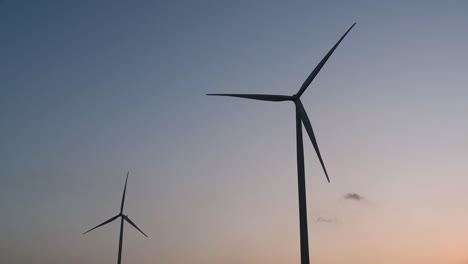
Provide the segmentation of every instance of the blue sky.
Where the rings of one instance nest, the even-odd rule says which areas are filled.
[[[333,183],[327,184],[309,142],[305,141],[311,259],[315,263],[412,263],[463,263],[467,261],[466,192],[468,164],[467,75],[468,66],[467,1],[320,2],[298,1],[6,1],[0,2],[0,118],[1,216],[0,261],[7,263],[109,263],[116,260],[118,223],[82,236],[82,232],[117,212],[126,171],[130,170],[127,213],[151,237],[147,239],[127,227],[123,261],[143,263],[297,263],[299,258],[294,126],[294,110],[292,105],[207,97],[205,93],[220,92],[294,94],[312,69],[351,24],[358,22],[302,97]],[[346,193],[357,193],[366,198],[361,202],[342,199]],[[319,218],[334,219],[333,223],[315,222]]]

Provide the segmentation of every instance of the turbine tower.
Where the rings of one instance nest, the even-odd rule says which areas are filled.
[[[118,255],[118,259],[117,264],[121,264],[122,247],[123,241],[123,236],[124,220],[126,221],[135,228],[139,231],[146,237],[148,237],[141,229],[137,227],[137,226],[128,216],[128,215],[123,214],[123,213],[126,191],[127,184],[129,172],[127,172],[126,180],[121,203],[120,213],[117,215],[104,222],[89,230],[83,233],[84,234],[85,234],[97,228],[107,224],[115,220],[120,217],[121,218],[120,229],[119,248]]]
[[[328,182],[330,182],[329,177],[322,158],[310,121],[301,101],[300,98],[338,46],[350,31],[356,24],[355,22],[344,34],[325,56],[315,68],[304,82],[297,93],[291,96],[287,95],[252,94],[206,94],[212,96],[223,96],[234,97],[264,101],[276,102],[291,101],[295,104],[296,114],[296,132],[297,154],[298,189],[299,208],[300,230],[301,264],[309,264],[309,253],[308,236],[307,217],[306,194],[305,180],[304,157],[303,148],[302,125],[303,124],[308,134],[323,169]]]

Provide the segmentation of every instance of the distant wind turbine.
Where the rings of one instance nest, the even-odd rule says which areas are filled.
[[[146,237],[148,237],[141,229],[137,227],[137,226],[128,216],[123,214],[123,210],[124,206],[126,191],[127,184],[129,172],[128,171],[126,178],[125,185],[122,198],[121,205],[120,213],[117,215],[104,222],[89,230],[83,233],[84,234],[85,234],[97,228],[107,224],[115,220],[120,217],[121,218],[120,233],[119,243],[118,260],[117,264],[121,264],[122,247],[123,239],[123,234],[124,220],[126,221],[135,228],[139,231]]]
[[[328,182],[330,182],[327,171],[323,162],[315,136],[309,119],[300,99],[301,95],[303,94],[341,42],[355,25],[355,22],[344,34],[320,62],[315,68],[304,82],[297,93],[291,96],[287,95],[252,94],[206,94],[212,96],[221,96],[236,97],[240,98],[275,102],[290,101],[294,102],[296,110],[296,130],[297,152],[298,184],[299,211],[300,227],[301,264],[309,264],[309,254],[308,237],[307,216],[306,197],[305,178],[304,159],[302,135],[302,125],[303,123],[321,164]]]

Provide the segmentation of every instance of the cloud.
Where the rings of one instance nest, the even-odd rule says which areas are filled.
[[[344,199],[346,200],[350,200],[358,202],[360,202],[366,199],[363,196],[356,193],[346,193],[348,194],[344,195]]]
[[[316,220],[316,222],[318,222],[330,224],[335,223],[337,221],[335,217],[335,219],[322,217],[318,217]]]

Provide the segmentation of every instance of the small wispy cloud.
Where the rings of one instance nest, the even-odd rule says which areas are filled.
[[[355,193],[348,193],[346,194],[345,194],[343,198],[346,200],[350,200],[358,202],[364,201],[365,199],[365,197],[359,194]]]
[[[337,222],[336,218],[330,218],[322,217],[318,217],[316,220],[316,222],[318,222],[330,224],[335,223]]]

